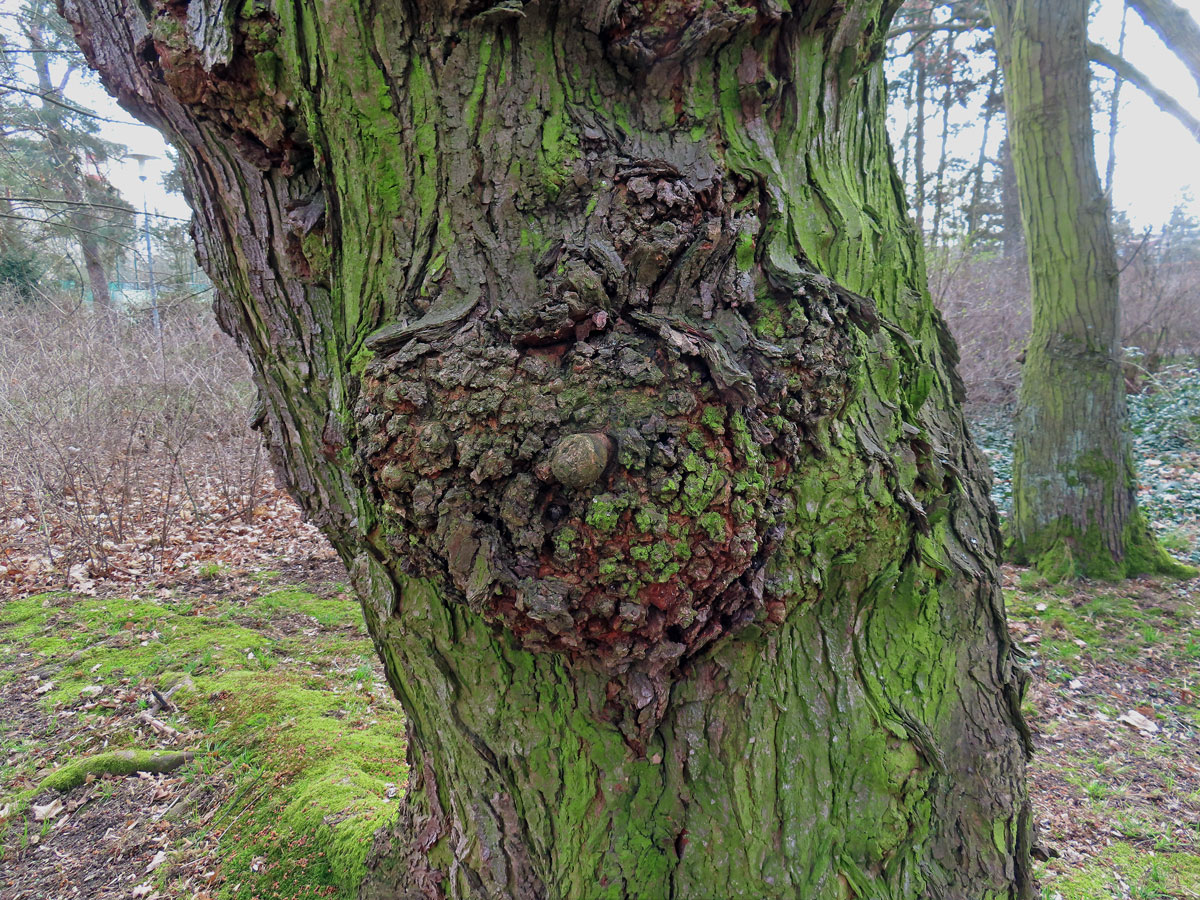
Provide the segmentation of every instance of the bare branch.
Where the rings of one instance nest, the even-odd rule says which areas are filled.
[[[125,122],[100,115],[57,99],[51,94],[18,85],[0,82],[0,91],[11,91],[36,97],[53,105],[60,107],[73,113],[100,121],[109,122],[117,124],[128,124]]]
[[[1129,5],[1135,9],[1143,20],[1187,67],[1200,89],[1200,26],[1188,12],[1171,0],[1129,0]]]
[[[1200,141],[1200,121],[1190,113],[1168,93],[1155,86],[1146,75],[1123,59],[1100,45],[1090,41],[1088,45],[1089,56],[1092,61],[1104,66],[1135,86],[1144,93],[1163,111],[1173,116],[1187,128],[1195,140]]]

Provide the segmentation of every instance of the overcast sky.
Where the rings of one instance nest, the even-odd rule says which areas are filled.
[[[1122,90],[1121,129],[1117,144],[1117,164],[1114,188],[1114,206],[1127,212],[1135,228],[1159,227],[1169,219],[1173,207],[1189,199],[1189,212],[1200,215],[1200,146],[1176,120],[1163,113],[1131,85]],[[182,217],[190,215],[181,196],[166,194],[160,178],[170,168],[163,140],[153,129],[137,124],[95,82],[75,84],[71,98],[108,117],[122,120],[125,124],[102,124],[104,137],[130,147],[132,151],[156,156],[146,166],[146,191],[151,210]],[[1133,12],[1129,13],[1125,56],[1163,88],[1171,92],[1200,118],[1200,102],[1193,79]],[[1100,0],[1090,36],[1116,51],[1123,0]],[[140,208],[143,190],[136,161],[110,163],[108,176],[127,199]],[[1200,0],[1176,0],[1199,19]],[[0,0],[0,10],[11,12],[19,5],[15,0]],[[1101,172],[1107,139],[1098,137]],[[1107,87],[1107,70],[1098,70],[1101,74]],[[972,140],[969,133],[959,139],[968,142]]]

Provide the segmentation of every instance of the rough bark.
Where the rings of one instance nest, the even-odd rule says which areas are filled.
[[[991,0],[990,4],[1003,69],[1011,146],[1030,265],[1033,321],[1023,366],[1014,436],[1012,550],[1018,561],[1033,563],[1049,578],[1083,575],[1113,579],[1144,572],[1180,570],[1156,544],[1137,508],[1121,362],[1116,256],[1109,223],[1109,204],[1101,189],[1095,162],[1086,35],[1087,0]]]
[[[264,398],[260,420],[294,493],[345,558],[390,681],[408,714],[410,781],[400,823],[379,841],[368,897],[671,897],[1011,898],[1032,896],[1019,692],[995,574],[996,530],[983,467],[964,430],[952,343],[931,303],[886,140],[880,56],[894,4],[875,1],[786,5],[390,2],[224,6],[65,0],[63,9],[111,91],[180,146],[203,261],[220,293],[220,318],[249,351]]]

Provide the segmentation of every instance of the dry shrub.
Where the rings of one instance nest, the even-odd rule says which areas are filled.
[[[1135,250],[1121,277],[1123,341],[1127,351],[1132,351],[1137,363],[1150,373],[1157,372],[1166,361],[1200,356],[1200,261],[1181,256],[1171,246],[1147,244],[1139,251]]]
[[[221,520],[252,517],[263,492],[275,492],[259,437],[245,426],[253,395],[247,363],[215,325],[210,312],[194,304],[164,309],[159,330],[146,322],[7,303],[0,306],[0,533],[9,544],[35,531],[45,557],[54,569],[65,572],[83,564],[91,575],[108,573],[114,559],[137,560],[134,569],[159,569],[187,545],[186,530]]]
[[[958,344],[961,362],[959,369],[966,385],[969,403],[985,405],[1003,405],[1014,400],[1020,377],[1019,356],[1026,343],[1030,327],[1030,307],[1027,268],[1023,257],[1010,259],[995,255],[973,255],[968,252],[950,249],[929,253],[929,281],[935,302],[944,315]]]
[[[971,405],[1004,406],[1014,401],[1021,377],[1019,358],[1027,342],[1031,318],[1028,275],[1024,256],[1010,260],[995,254],[977,254],[952,249],[929,252],[929,281],[935,302],[942,311],[960,348],[960,369]],[[1168,361],[1200,357],[1200,262],[1189,258],[1164,237],[1154,241],[1134,242],[1122,249],[1123,264],[1120,277],[1122,331],[1131,388],[1137,384],[1137,372],[1155,372]]]

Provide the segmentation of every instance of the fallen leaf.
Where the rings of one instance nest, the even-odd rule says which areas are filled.
[[[61,800],[55,799],[48,804],[42,805],[32,805],[31,808],[35,821],[40,822],[48,820],[61,813],[66,808]]]
[[[1145,716],[1135,710],[1130,710],[1118,718],[1118,721],[1125,723],[1145,734],[1152,734],[1159,731],[1157,724],[1153,722]]]

